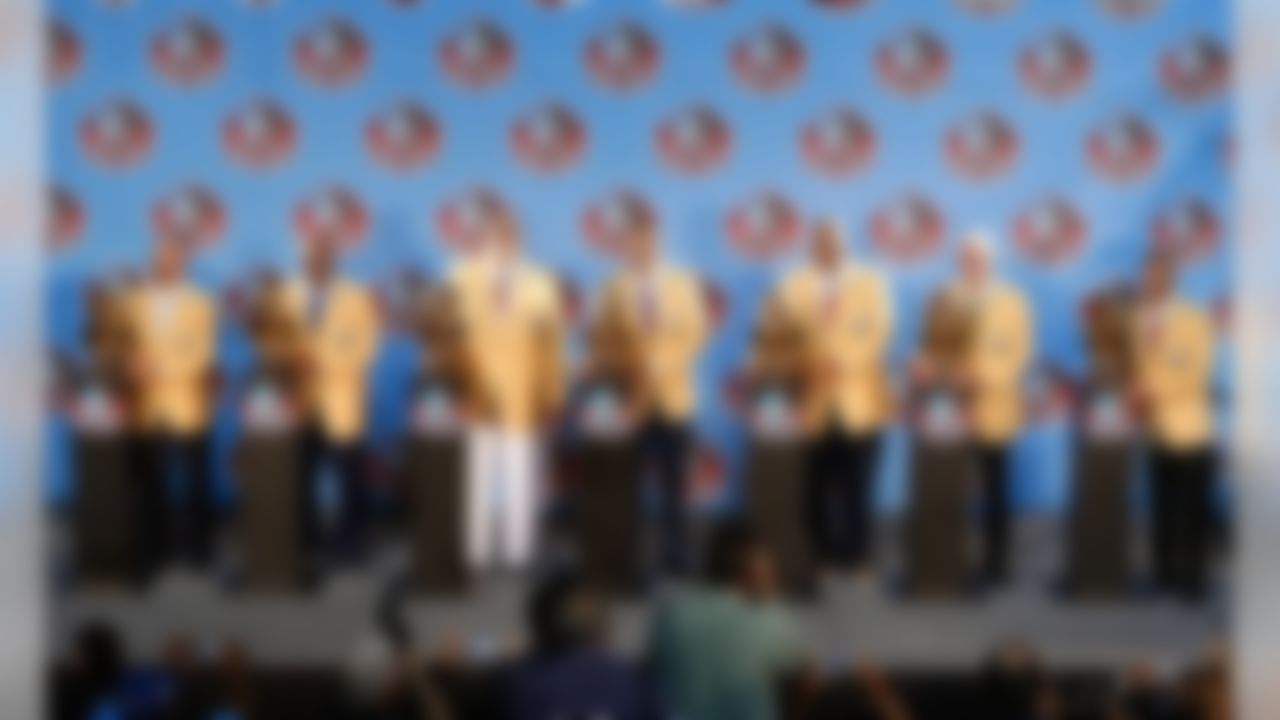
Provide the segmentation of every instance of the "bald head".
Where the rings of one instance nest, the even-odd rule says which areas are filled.
[[[1142,286],[1142,293],[1148,299],[1159,300],[1167,297],[1172,294],[1176,284],[1177,262],[1172,253],[1160,250],[1155,250],[1147,258],[1143,269]]]
[[[816,267],[829,270],[839,266],[845,256],[845,236],[844,231],[840,224],[833,218],[826,218],[816,223],[813,228],[810,241],[810,258]]]
[[[318,233],[303,242],[303,264],[304,272],[311,281],[321,285],[330,280],[336,272],[341,248],[341,243],[336,237],[322,233]]]
[[[960,249],[958,264],[958,271],[961,278],[965,283],[975,286],[982,285],[990,278],[992,270],[993,243],[991,237],[986,231],[976,230],[970,232],[964,239]]]
[[[158,281],[167,283],[176,282],[182,279],[186,273],[188,258],[187,245],[179,238],[175,236],[162,238],[155,243],[152,256],[152,275]]]
[[[637,224],[628,235],[625,251],[627,261],[634,269],[643,271],[652,268],[657,262],[660,251],[660,243],[658,231],[654,224],[646,222]]]

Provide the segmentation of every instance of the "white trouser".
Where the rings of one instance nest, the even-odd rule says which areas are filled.
[[[472,569],[483,570],[499,562],[507,567],[518,569],[526,567],[533,554],[539,505],[537,493],[539,465],[536,434],[532,431],[507,429],[492,425],[478,425],[469,430],[467,452],[467,484],[465,495],[467,560]]]

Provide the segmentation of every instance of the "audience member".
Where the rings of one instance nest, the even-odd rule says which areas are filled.
[[[616,657],[607,650],[607,609],[604,599],[572,576],[558,576],[545,582],[535,590],[528,606],[527,620],[532,640],[531,652],[514,669],[510,678],[508,698],[510,720],[556,720],[562,718],[607,718],[611,720],[657,720],[662,717],[657,695],[648,678],[631,664]]]
[[[775,599],[775,575],[771,557],[750,531],[738,524],[724,524],[715,530],[710,545],[704,584],[665,599],[657,609],[651,639],[652,660],[663,692],[677,717],[704,720],[772,720],[779,717],[779,692],[785,680],[804,666],[803,642],[794,618]]]
[[[1029,647],[1019,642],[1011,642],[997,649],[981,671],[978,684],[979,702],[985,720],[1048,720],[1056,716],[1056,700],[1051,686],[1042,670],[1039,660]]]

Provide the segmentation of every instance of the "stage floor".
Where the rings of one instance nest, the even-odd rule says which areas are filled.
[[[897,596],[892,580],[860,584],[836,577],[825,577],[819,598],[794,605],[808,630],[817,659],[834,665],[865,658],[899,669],[955,670],[972,668],[997,642],[1018,638],[1037,648],[1052,667],[1064,670],[1118,668],[1142,659],[1173,671],[1200,656],[1209,643],[1226,635],[1231,589],[1222,581],[1207,602],[1194,606],[1172,599],[1141,595],[1120,603],[1075,603],[1057,596],[1055,588],[1060,559],[1059,536],[1054,523],[1041,518],[1021,521],[1016,532],[1017,576],[1007,589],[961,602],[912,602]],[[405,565],[403,549],[390,542],[364,569],[335,573],[311,593],[294,596],[253,596],[224,589],[218,578],[172,569],[146,592],[135,594],[63,587],[52,592],[50,613],[51,639],[61,649],[76,626],[89,619],[104,619],[120,628],[138,659],[156,658],[170,637],[182,632],[209,646],[229,637],[243,642],[259,662],[272,665],[325,664],[346,660],[360,639],[370,633],[380,596]],[[520,641],[526,583],[521,577],[497,575],[462,596],[450,598],[410,597],[406,611],[421,646],[429,651],[457,641],[477,656],[490,656]],[[632,653],[643,649],[651,600],[624,601],[617,607],[614,638],[619,648]],[[881,567],[896,567],[894,522],[884,523]]]

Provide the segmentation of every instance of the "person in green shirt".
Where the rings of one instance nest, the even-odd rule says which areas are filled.
[[[745,526],[727,523],[716,530],[710,544],[706,580],[698,587],[675,592],[659,603],[652,626],[650,658],[665,699],[677,720],[773,720],[778,717],[780,692],[786,678],[806,668],[806,646],[796,620],[775,598],[776,581],[773,560],[765,548]]]

